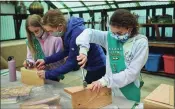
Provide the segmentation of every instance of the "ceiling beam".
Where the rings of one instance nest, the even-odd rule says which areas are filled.
[[[151,6],[147,6],[133,7],[123,7],[119,9],[123,9],[134,10],[140,10],[145,9],[143,10],[147,9],[151,9],[162,8],[168,8],[166,7],[170,8],[174,8],[174,4],[170,4],[166,5],[159,5]],[[89,13],[89,11],[74,11],[76,12],[72,12],[72,14],[83,13]],[[104,10],[111,12],[109,11],[113,11],[117,10],[114,8],[112,9],[106,9]],[[102,10],[103,9],[99,9],[95,10],[92,11],[96,12],[101,12]]]
[[[140,7],[141,6],[139,2],[137,2],[135,3],[137,7]]]
[[[81,4],[85,7],[87,7],[85,8],[89,11],[90,10],[88,6],[86,6],[84,2],[81,0],[79,0]]]
[[[70,7],[67,6],[63,1],[59,1],[60,4],[66,8],[63,9],[67,9],[69,12],[73,12]]]
[[[50,0],[44,0],[47,5],[54,9],[58,9],[58,7],[53,4]]]
[[[105,4],[99,4],[95,5],[85,5],[88,7],[102,6],[107,5]],[[79,7],[76,6],[74,7],[70,7],[73,8],[83,8],[84,6],[77,6]],[[108,3],[111,5],[113,5],[113,3]],[[64,8],[58,8],[61,9],[66,9]]]
[[[105,0],[106,3],[111,9],[112,7],[107,0]]]
[[[116,1],[114,0],[113,0],[114,4],[118,9],[119,7]]]

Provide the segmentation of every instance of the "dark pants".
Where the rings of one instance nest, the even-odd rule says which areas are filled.
[[[85,79],[88,84],[90,84],[94,81],[98,80],[99,79],[103,77],[101,76],[104,76],[106,72],[106,66],[102,67],[98,69],[95,71],[87,71],[87,75],[86,75]]]

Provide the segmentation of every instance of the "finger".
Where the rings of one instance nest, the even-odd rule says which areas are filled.
[[[82,69],[86,64],[87,60],[85,60],[85,61],[81,66]]]
[[[40,63],[38,63],[37,67],[43,66],[42,65],[41,61]]]
[[[77,56],[77,60],[80,61],[85,57],[82,56]]]
[[[40,62],[37,60],[35,63],[36,68]]]
[[[84,68],[86,64],[85,62],[82,66],[81,64],[81,68]]]
[[[98,84],[97,89],[97,93],[99,93],[101,87],[100,84]]]
[[[81,60],[85,63],[87,62],[87,57],[86,57]]]
[[[93,89],[94,85],[93,81],[91,84],[93,86],[89,88],[92,90]]]
[[[42,66],[41,65],[40,70],[44,70],[45,68],[45,66]]]
[[[95,91],[97,87],[97,84],[95,84],[92,91]]]
[[[86,61],[86,59],[81,60],[83,61],[78,62],[79,65],[81,65],[85,63]]]
[[[42,70],[42,67],[39,67],[39,70]]]
[[[27,66],[26,62],[25,64],[23,64],[24,67],[28,67]]]

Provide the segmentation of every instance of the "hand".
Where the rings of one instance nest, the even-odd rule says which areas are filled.
[[[68,56],[64,58],[64,61],[66,61],[68,57]]]
[[[78,63],[81,67],[82,69],[84,67],[87,61],[87,56],[84,54],[79,54],[81,55],[77,56],[77,59]]]
[[[37,75],[42,79],[45,79],[45,71],[43,70],[39,70],[41,71],[37,71]]]
[[[23,63],[23,65],[26,69],[27,68],[27,64],[26,59]]]
[[[32,62],[31,62],[27,60],[26,59],[23,63],[23,66],[26,68],[33,68],[34,67]]]
[[[92,85],[91,90],[93,91],[97,90],[97,94],[103,86],[102,85],[100,81],[95,81],[91,83]]]
[[[43,65],[39,67],[38,66],[37,70],[43,70],[47,67],[44,65]]]
[[[38,59],[35,63],[35,65],[37,69],[42,69],[45,63],[44,59]]]

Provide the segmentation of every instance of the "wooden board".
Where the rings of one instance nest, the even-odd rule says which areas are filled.
[[[60,100],[60,97],[58,96],[53,96],[55,97],[44,98],[40,99],[42,98],[37,99],[39,98],[34,98],[27,101],[21,104],[22,105],[26,105],[30,106],[34,105],[45,104],[49,105],[52,104],[59,104]]]
[[[144,107],[145,109],[154,108],[168,108],[173,109],[174,105],[174,87],[169,85],[163,84],[162,84],[158,87],[151,93],[145,98],[144,103]]]
[[[32,86],[16,86],[18,87],[13,87],[1,88],[1,99],[4,98],[4,99],[7,98],[15,97],[22,96],[28,96],[29,95],[32,88]]]
[[[20,108],[23,109],[61,109],[61,107],[59,103],[60,99],[60,97],[58,96],[53,96],[55,97],[43,98],[41,99],[40,97],[39,99],[37,98],[31,99],[27,101],[23,102],[25,103],[20,104]]]
[[[88,87],[84,89],[83,86],[80,86],[65,88],[64,91],[70,94],[72,98],[72,105],[73,109],[81,108],[85,109],[100,108],[101,108],[108,105],[112,103],[112,100],[111,89],[105,87],[101,89],[99,93],[98,93],[95,91],[92,92],[90,89],[91,87],[91,85],[88,85]]]
[[[25,105],[20,105],[20,109],[49,109],[49,106],[45,104],[41,104],[39,105],[35,105],[31,106]]]
[[[26,105],[20,106],[20,109],[61,109],[61,106],[59,105],[51,105],[43,104],[39,104],[41,105],[36,105],[28,106]]]
[[[144,102],[144,109],[174,109],[174,106],[172,106],[165,104],[153,101],[145,99]]]
[[[39,76],[37,74],[37,69],[36,68],[32,69],[27,69],[24,67],[22,67],[21,70],[21,82],[28,85],[43,85],[44,83],[44,79],[39,78]]]

